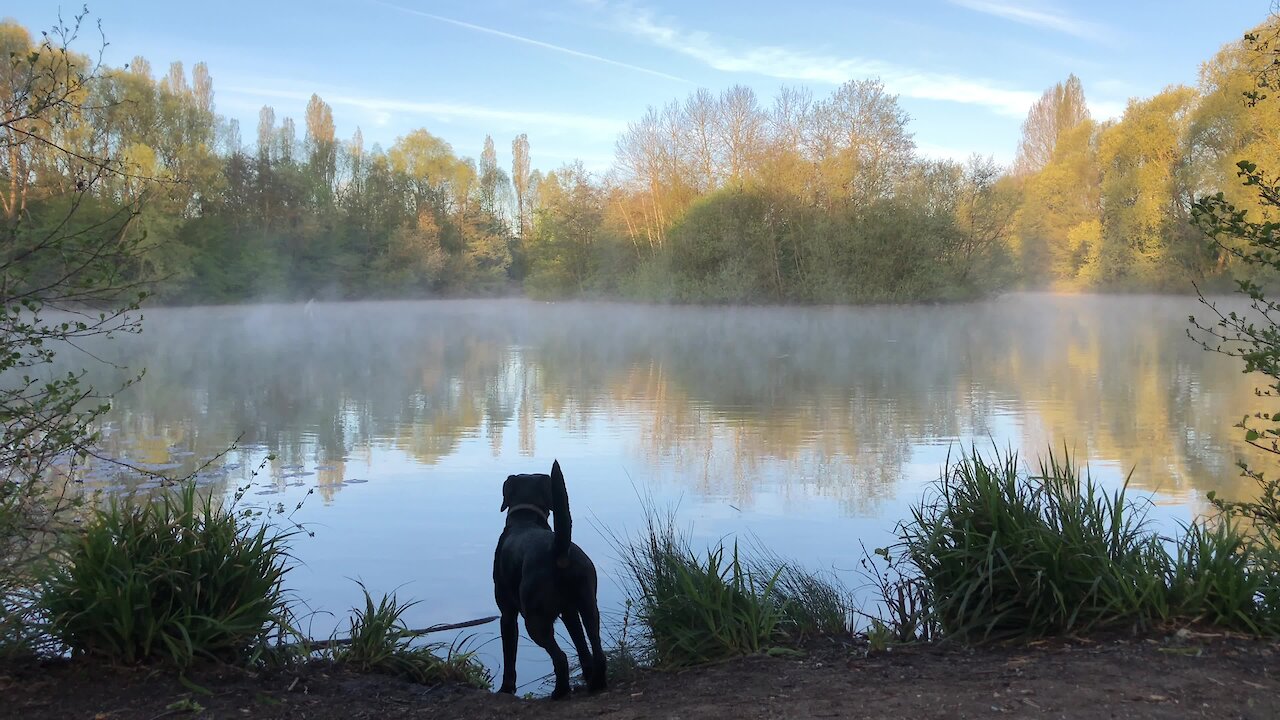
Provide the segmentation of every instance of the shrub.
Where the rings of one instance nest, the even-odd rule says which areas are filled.
[[[845,635],[849,633],[853,611],[853,603],[849,593],[835,578],[825,574],[813,573],[764,549],[756,548],[760,558],[752,562],[753,573],[758,577],[774,577],[772,597],[780,612],[779,630],[796,643],[812,637]]]
[[[253,527],[249,515],[232,511],[188,483],[147,503],[131,504],[114,500],[103,508],[92,509],[84,531],[71,544],[67,561],[49,580],[42,596],[51,634],[74,653],[92,654],[113,662],[167,661],[183,669],[200,657],[232,662],[245,660],[253,646],[264,643],[268,633],[287,624],[283,580],[291,565],[286,543],[291,534],[263,524]]]
[[[1171,607],[1176,615],[1187,619],[1251,633],[1275,635],[1280,632],[1280,605],[1277,601],[1277,587],[1280,582],[1280,557],[1268,543],[1256,541],[1240,529],[1236,520],[1229,516],[1224,516],[1212,523],[1201,521],[1190,524],[1178,542],[1169,584]]]
[[[1068,457],[1060,461],[1051,454],[1037,476],[1020,474],[1016,454],[997,454],[991,463],[974,454],[944,470],[934,500],[926,500],[912,510],[911,520],[900,526],[900,538],[910,562],[917,569],[933,606],[931,614],[945,634],[963,639],[989,639],[1038,636],[1083,631],[1122,622],[1142,624],[1167,614],[1165,580],[1170,562],[1157,536],[1145,530],[1145,514],[1121,489],[1107,494],[1087,474],[1081,477]]]
[[[975,454],[947,465],[932,497],[914,508],[911,519],[899,526],[899,555],[895,562],[888,548],[876,551],[889,563],[888,571],[874,573],[886,617],[875,619],[899,641],[931,638],[939,634],[965,641],[1038,637],[1122,626],[1141,628],[1158,622],[1201,623],[1263,635],[1280,635],[1280,550],[1268,534],[1242,531],[1240,521],[1229,513],[1187,524],[1178,538],[1166,541],[1146,527],[1145,510],[1127,496],[1125,487],[1107,494],[1065,456],[1060,460],[1051,453],[1035,475],[1021,473],[1016,455],[996,453],[990,462]]]
[[[700,556],[674,529],[671,517],[661,518],[649,513],[647,532],[634,542],[619,544],[629,577],[629,609],[633,609],[643,638],[639,641],[645,661],[660,669],[685,667],[760,652],[776,644],[797,642],[809,636],[846,630],[849,616],[847,594],[833,583],[770,555],[755,561],[743,557],[736,542],[729,548],[721,541]]]
[[[417,635],[405,625],[401,616],[417,602],[400,603],[394,595],[383,595],[376,604],[366,588],[361,585],[365,601],[365,609],[354,609],[348,628],[348,639],[329,641],[329,653],[334,662],[360,672],[373,672],[405,678],[422,684],[457,683],[488,690],[492,679],[484,666],[475,659],[473,652],[462,652],[455,646],[434,645],[412,646],[412,640]]]

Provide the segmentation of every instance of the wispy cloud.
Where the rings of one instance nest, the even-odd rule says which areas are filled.
[[[1108,39],[1110,34],[1104,27],[1095,23],[1077,19],[1063,12],[1046,7],[1032,7],[1014,2],[991,0],[947,0],[952,4],[978,12],[1026,25],[1043,28],[1085,39],[1099,41]]]
[[[458,20],[376,0],[371,0],[376,4],[405,13],[464,28],[476,32],[487,34],[582,59],[613,66],[683,83],[692,83],[687,79],[659,71],[619,61],[526,37]]]
[[[651,12],[630,6],[607,6],[599,0],[590,0],[590,6],[611,10],[616,27],[667,49],[698,60],[711,67],[725,72],[750,73],[782,79],[839,84],[851,79],[878,76],[890,90],[905,97],[956,102],[984,106],[1002,114],[1022,117],[1040,93],[1002,87],[984,79],[911,69],[880,61],[855,57],[844,57],[772,45],[730,49],[707,32],[685,31],[655,18]]]
[[[320,96],[330,105],[354,108],[368,112],[376,119],[388,119],[395,114],[407,114],[430,117],[445,121],[484,121],[515,129],[537,128],[590,134],[594,136],[612,137],[626,128],[625,122],[596,116],[498,109],[460,103],[438,102],[424,102],[321,91]],[[227,87],[219,92],[282,100],[306,102],[312,93],[279,88],[241,85]]]
[[[1101,121],[1119,119],[1124,113],[1128,105],[1127,101],[1105,100],[1086,100],[1092,119]]]

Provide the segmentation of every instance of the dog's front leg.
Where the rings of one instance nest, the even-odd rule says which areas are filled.
[[[516,658],[519,638],[518,623],[518,611],[512,610],[502,610],[500,621],[500,627],[503,655],[503,679],[499,691],[501,693],[514,694],[516,690]]]

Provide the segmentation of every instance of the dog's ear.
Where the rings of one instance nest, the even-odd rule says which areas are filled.
[[[506,511],[510,505],[510,493],[511,485],[516,476],[510,474],[504,482],[502,494],[503,494],[502,505],[501,503],[500,511]]]

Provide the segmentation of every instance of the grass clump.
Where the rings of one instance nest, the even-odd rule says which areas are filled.
[[[419,634],[410,630],[403,620],[403,614],[418,602],[401,603],[395,595],[383,595],[376,603],[366,588],[361,584],[365,602],[364,609],[355,608],[349,622],[347,639],[330,639],[328,654],[334,662],[360,673],[379,673],[403,678],[422,684],[459,684],[488,690],[492,679],[486,668],[474,656],[474,652],[462,652],[455,646],[436,644],[413,646],[412,641]]]
[[[1172,612],[1178,617],[1191,621],[1259,635],[1280,635],[1280,554],[1267,537],[1248,534],[1241,529],[1236,518],[1223,517],[1212,523],[1200,521],[1188,525],[1177,543],[1169,578],[1169,600]]]
[[[1143,629],[1159,623],[1204,624],[1263,635],[1280,635],[1280,553],[1265,533],[1245,533],[1231,515],[1193,521],[1175,539],[1163,539],[1147,526],[1147,504],[1129,498],[1126,485],[1108,492],[1067,458],[1050,454],[1035,472],[1022,472],[1015,453],[996,454],[989,461],[975,453],[947,466],[932,495],[913,508],[911,518],[900,526],[897,563],[886,548],[876,551],[892,566],[879,583],[886,616],[877,628],[879,634],[902,641],[939,635],[963,641],[1022,639],[1114,628]]]
[[[1069,457],[1060,459],[1051,454],[1033,475],[1020,472],[1016,453],[996,454],[991,462],[975,454],[947,467],[933,497],[914,507],[910,520],[900,527],[900,538],[908,558],[918,571],[931,605],[930,612],[945,635],[968,640],[1031,637],[1085,631],[1121,622],[1140,624],[1165,615],[1168,557],[1156,535],[1147,530],[1145,510],[1127,496],[1125,487],[1106,493],[1087,473],[1082,476]]]
[[[287,603],[282,582],[290,567],[287,541],[292,533],[257,524],[188,484],[149,503],[131,504],[113,501],[105,507],[92,509],[83,532],[71,542],[66,560],[47,582],[42,599],[50,634],[74,653],[94,655],[111,662],[132,663],[163,661],[184,669],[199,657],[234,662],[251,657],[253,647],[264,645],[268,634],[286,624]]]
[[[811,572],[768,551],[758,550],[762,555],[752,563],[756,576],[774,578],[771,596],[780,612],[779,630],[793,642],[800,642],[811,637],[836,636],[848,634],[852,613],[852,602],[849,592],[833,577],[828,574]]]
[[[728,547],[722,541],[700,554],[674,529],[672,519],[650,515],[646,533],[632,543],[620,543],[630,586],[629,608],[634,611],[640,638],[634,642],[642,648],[646,663],[660,669],[682,668],[760,652],[781,645],[795,644],[805,637],[830,632],[845,632],[848,617],[845,593],[823,578],[808,573],[771,555],[755,560],[744,558],[736,542]]]

